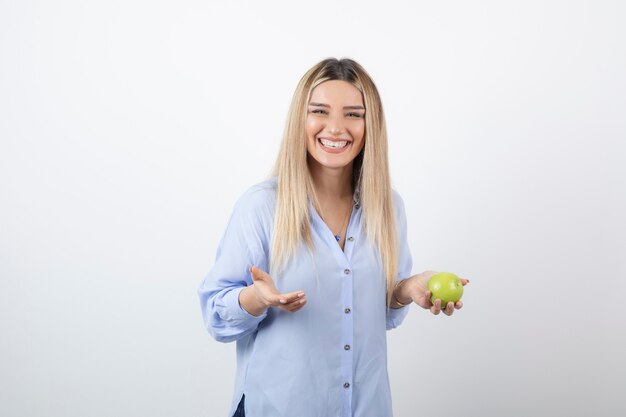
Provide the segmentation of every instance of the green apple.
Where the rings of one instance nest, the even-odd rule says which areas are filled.
[[[441,309],[445,309],[449,301],[455,303],[460,300],[463,294],[463,286],[461,280],[456,275],[449,272],[440,272],[431,276],[428,282],[428,288],[432,295],[431,297],[431,301],[434,305],[436,299],[441,299]]]

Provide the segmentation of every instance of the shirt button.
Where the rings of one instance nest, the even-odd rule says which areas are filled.
[[[344,347],[344,349],[347,350],[345,351],[350,350],[350,345],[346,344]]]
[[[348,275],[351,273],[350,269],[345,269],[344,272],[347,276]]]
[[[343,385],[345,389],[346,387],[346,389],[350,387],[350,384],[347,382]]]
[[[354,239],[351,235],[348,239],[348,240],[352,242]]]
[[[360,208],[360,204],[357,203],[355,206],[357,210],[358,209]]]
[[[344,314],[349,314],[351,310],[350,308],[345,308],[344,312],[346,313]]]

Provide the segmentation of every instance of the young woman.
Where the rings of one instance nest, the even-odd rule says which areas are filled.
[[[427,283],[434,270],[411,276],[412,260],[407,243],[406,217],[403,201],[390,184],[385,120],[381,100],[373,81],[359,64],[349,59],[325,59],[312,68],[301,79],[294,94],[279,155],[270,178],[249,188],[237,201],[219,246],[215,263],[198,289],[205,325],[215,339],[222,342],[237,341],[237,369],[235,391],[229,415],[253,417],[341,417],[392,416],[392,409],[387,367],[386,332],[402,323],[412,302],[438,315],[442,310],[447,316],[463,306],[461,301],[442,307],[440,299],[431,304]]]

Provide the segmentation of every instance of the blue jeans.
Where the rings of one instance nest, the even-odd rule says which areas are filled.
[[[245,394],[243,394],[239,404],[235,412],[232,417],[245,417],[244,404]]]

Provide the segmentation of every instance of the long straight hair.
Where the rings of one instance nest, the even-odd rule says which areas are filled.
[[[364,148],[353,161],[352,189],[359,191],[366,237],[379,251],[384,270],[387,288],[386,303],[389,307],[398,267],[398,241],[390,180],[388,157],[388,144],[383,106],[376,86],[366,71],[355,61],[345,58],[340,60],[329,58],[320,62],[307,71],[298,83],[291,102],[279,154],[270,175],[278,177],[274,226],[271,245],[270,270],[274,273],[282,271],[301,243],[305,242],[311,254],[315,251],[309,224],[309,197],[319,206],[307,160],[306,134],[305,127],[308,105],[312,90],[321,83],[331,80],[341,80],[349,82],[361,92],[365,108],[365,127]]]

